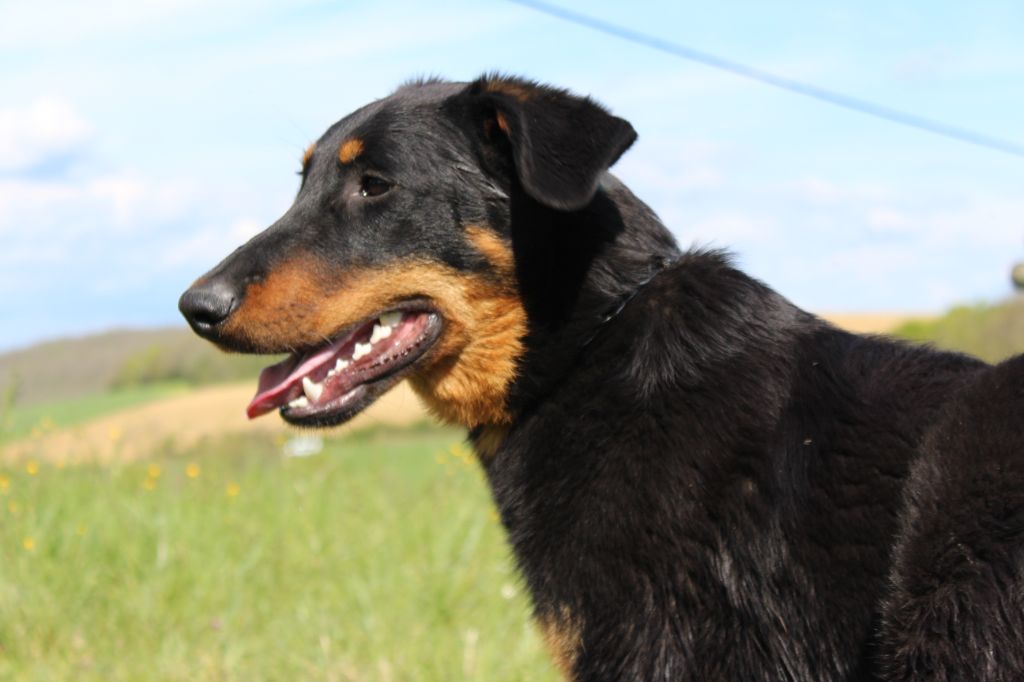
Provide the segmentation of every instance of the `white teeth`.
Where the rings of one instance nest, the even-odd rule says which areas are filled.
[[[319,399],[323,391],[323,385],[320,383],[315,383],[307,376],[302,378],[302,383],[304,394],[310,401],[315,402]]]
[[[355,345],[354,351],[351,358],[355,361],[367,355],[371,352],[372,348],[371,344],[362,344],[357,342]]]
[[[336,361],[335,367],[328,371],[327,378],[331,378],[339,374],[349,366],[349,361],[338,358]]]
[[[381,340],[390,336],[392,332],[391,326],[382,326],[375,324],[373,328],[369,343],[374,344]]]
[[[391,312],[380,315],[379,324],[374,325],[368,343],[356,343],[350,360],[356,361],[372,353],[372,345],[388,337],[393,333],[392,326],[398,324],[403,316],[400,312]],[[303,395],[288,403],[288,407],[292,408],[305,407],[318,401],[323,393],[324,388],[323,383],[316,383],[308,376],[302,378]],[[339,358],[336,362],[334,368],[328,371],[326,377],[330,379],[350,366],[350,361]]]

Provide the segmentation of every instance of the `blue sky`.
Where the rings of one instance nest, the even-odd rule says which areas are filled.
[[[634,124],[641,138],[613,170],[663,217],[683,244],[729,246],[741,266],[806,308],[818,311],[937,310],[957,302],[996,299],[1009,295],[1008,267],[1024,257],[1024,159],[933,136],[810,100],[572,25],[506,2],[290,2],[183,0],[68,2],[0,2],[0,349],[117,326],[177,324],[176,297],[193,279],[286,209],[297,187],[296,171],[303,148],[336,119],[414,76],[430,74],[464,81],[490,69],[525,75],[592,95]],[[624,3],[560,0],[561,5],[733,60],[963,127],[1024,143],[1024,6],[1017,2],[720,2]]]

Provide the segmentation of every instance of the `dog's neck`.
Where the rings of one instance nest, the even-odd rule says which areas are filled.
[[[520,412],[548,393],[570,371],[586,344],[619,309],[662,269],[681,254],[674,238],[649,208],[609,173],[591,204],[580,211],[569,213],[546,208],[524,196],[514,196],[511,207],[511,231],[520,291],[530,324],[519,378],[509,392],[511,411]]]

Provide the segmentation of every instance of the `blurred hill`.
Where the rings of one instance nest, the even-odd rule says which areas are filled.
[[[266,356],[227,355],[183,328],[159,328],[146,330],[130,329],[114,330],[94,335],[48,341],[26,348],[0,354],[0,390],[14,405],[23,406],[90,395],[114,389],[164,382],[178,382],[190,385],[201,385],[244,378],[253,379],[261,368],[276,360]]]

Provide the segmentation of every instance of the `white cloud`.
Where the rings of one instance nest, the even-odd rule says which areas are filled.
[[[171,269],[195,263],[202,268],[213,264],[218,259],[225,257],[233,250],[264,229],[266,225],[256,220],[246,218],[234,221],[227,229],[220,230],[212,228],[198,230],[186,238],[175,241],[160,256],[159,263],[161,267]],[[196,261],[211,261],[200,263]]]
[[[63,48],[86,40],[109,39],[114,37],[129,38],[142,29],[155,27],[166,28],[170,22],[186,18],[200,9],[207,21],[232,17],[236,19],[241,12],[258,13],[268,2],[234,0],[213,2],[201,0],[148,0],[142,3],[131,0],[99,0],[87,3],[76,0],[40,0],[36,2],[13,2],[0,5],[0,41],[6,48],[37,49],[50,46]]]
[[[52,160],[79,151],[93,136],[92,128],[74,109],[71,105],[59,98],[51,97],[39,97],[26,107],[0,109],[0,171],[17,171],[28,170]]]
[[[250,219],[242,219],[234,222],[229,228],[228,233],[232,240],[239,244],[251,238],[263,230],[267,226],[259,221]]]
[[[13,294],[49,299],[62,287],[74,286],[70,296],[89,308],[97,295],[143,296],[142,292],[184,286],[270,222],[278,196],[262,196],[255,190],[229,185],[207,186],[181,181],[168,182],[139,174],[125,173],[75,181],[0,180],[0,297],[8,301]]]
[[[723,175],[716,166],[699,162],[686,164],[682,163],[663,164],[655,164],[636,158],[625,159],[615,169],[615,173],[628,185],[639,191],[672,193],[705,191],[719,188],[723,183]]]
[[[805,178],[783,186],[793,207],[800,211],[824,207],[829,214],[841,217],[844,225],[851,225],[860,232],[876,236],[901,236],[917,240],[919,245],[942,244],[950,247],[958,244],[984,245],[990,248],[1003,248],[1024,238],[1024,201],[972,189],[966,186],[961,190],[943,190],[928,188],[905,188],[899,191],[867,183],[840,183],[814,178]],[[859,221],[853,222],[846,216],[860,216]]]
[[[641,139],[634,150],[630,150],[613,168],[613,172],[646,201],[658,203],[659,199],[667,199],[666,204],[681,194],[703,193],[721,188],[725,183],[725,175],[721,167],[728,162],[729,151],[722,144],[699,138],[677,138],[667,140],[661,139],[656,146]]]
[[[683,234],[682,241],[713,245],[719,247],[733,248],[767,240],[775,237],[772,221],[737,212],[732,213],[719,213],[699,220],[687,227]]]
[[[951,207],[929,211],[924,232],[931,235],[931,241],[955,248],[958,243],[974,248],[983,248],[999,252],[1006,250],[1019,251],[1024,242],[1024,200],[989,197],[972,197]]]
[[[913,231],[916,226],[915,220],[909,215],[903,211],[886,206],[878,206],[867,209],[865,216],[865,221],[867,226],[880,233],[904,233]]]
[[[930,46],[911,51],[898,59],[891,68],[892,73],[899,79],[907,81],[925,81],[940,77],[947,73],[961,62],[963,55],[957,54],[946,45]]]
[[[805,290],[810,304],[820,307],[937,310],[954,303],[981,298],[998,298],[1009,293],[1008,275],[1011,262],[1024,251],[1024,201],[985,196],[947,196],[942,200],[917,194],[901,202],[858,209],[856,202],[834,206],[832,213],[840,217],[837,229],[806,241],[797,253],[783,252],[778,271],[793,291]],[[800,242],[800,234],[812,234],[812,227],[802,223],[787,241]],[[811,282],[828,282],[818,293],[809,288]],[[839,303],[817,300],[826,294],[837,299]]]
[[[892,192],[883,186],[864,183],[840,183],[816,177],[806,177],[785,184],[779,189],[791,195],[796,199],[819,204],[830,205],[848,202],[878,202],[885,201],[891,197]]]
[[[195,200],[195,190],[184,184],[162,183],[124,173],[79,181],[67,180],[0,180],[0,233],[5,239],[48,240],[74,238],[86,232],[94,233],[98,229],[106,234],[130,232],[153,222],[166,222],[180,217]]]

